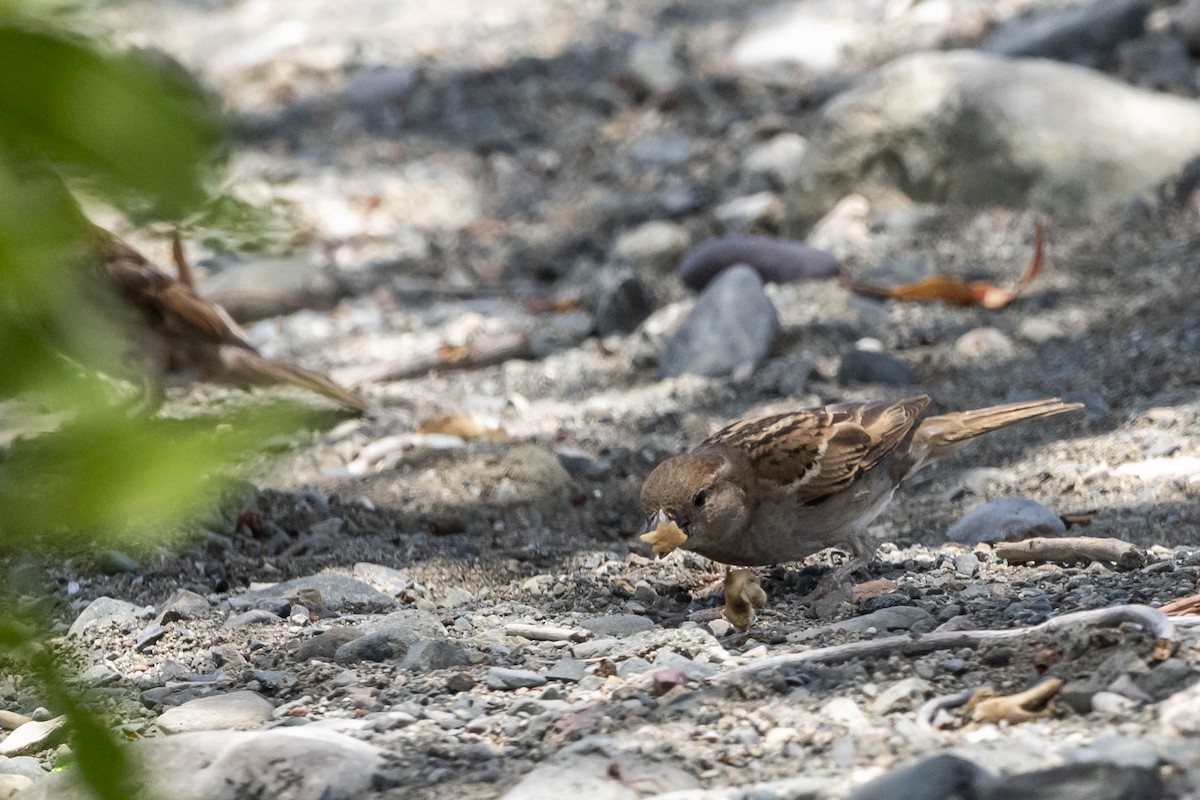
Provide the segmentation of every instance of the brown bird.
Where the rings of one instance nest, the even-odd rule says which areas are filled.
[[[738,422],[714,434],[689,453],[666,460],[647,477],[641,492],[641,506],[651,525],[642,540],[651,543],[660,554],[681,547],[726,564],[753,566],[797,561],[831,546],[846,548],[854,557],[854,566],[843,570],[843,577],[873,557],[875,549],[866,527],[885,509],[898,485],[928,462],[950,455],[976,436],[1019,421],[1044,417],[1079,409],[1083,405],[1050,398],[929,417],[916,424],[930,401],[926,395],[893,402],[850,403],[802,410]]]
[[[245,388],[258,385],[292,384],[321,394],[355,410],[366,411],[369,403],[362,396],[319,373],[263,356],[247,341],[245,333],[220,306],[205,299],[188,285],[157,268],[139,252],[105,230],[93,224],[87,256],[134,314],[128,325],[134,358],[147,373],[147,410],[156,410],[163,402],[165,377],[173,375]]]

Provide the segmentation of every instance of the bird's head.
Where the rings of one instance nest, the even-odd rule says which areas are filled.
[[[749,516],[747,481],[751,473],[745,454],[728,448],[709,448],[675,457],[660,464],[647,478],[642,488],[640,502],[649,524],[648,531],[641,536],[642,541],[652,544],[656,553],[664,555],[680,546],[703,554],[718,541],[741,533]]]

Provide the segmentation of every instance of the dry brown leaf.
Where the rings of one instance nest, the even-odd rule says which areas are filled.
[[[1035,232],[1034,253],[1022,274],[1011,286],[999,287],[988,281],[977,281],[967,282],[951,276],[935,275],[913,283],[892,287],[884,287],[848,280],[842,283],[851,291],[879,297],[924,302],[940,301],[963,306],[979,306],[990,309],[999,309],[1007,306],[1024,292],[1041,271],[1044,259],[1044,240],[1042,224],[1038,223]]]
[[[417,432],[423,434],[441,434],[455,436],[465,440],[479,439],[496,442],[504,442],[510,440],[507,434],[503,429],[485,426],[469,414],[459,413],[424,420],[418,424]]]
[[[852,588],[852,598],[855,603],[862,603],[894,591],[898,589],[898,585],[893,581],[882,578],[855,585]]]
[[[1047,716],[1051,712],[1047,704],[1061,689],[1063,681],[1057,678],[1051,678],[1023,692],[1007,696],[997,697],[992,689],[979,689],[966,704],[966,709],[972,721],[984,723],[996,723],[1005,722],[1011,724],[1023,722]]]

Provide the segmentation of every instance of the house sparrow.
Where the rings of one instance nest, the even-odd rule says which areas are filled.
[[[265,357],[247,341],[245,333],[221,307],[203,298],[190,285],[161,271],[136,250],[102,228],[92,225],[87,257],[132,313],[127,325],[133,357],[144,368],[148,385],[146,405],[152,411],[162,404],[164,379],[169,375],[182,375],[201,380],[247,388],[253,385],[292,384],[321,394],[359,412],[369,409],[365,398],[316,372]]]
[[[651,525],[643,537],[661,555],[679,546],[725,564],[754,566],[796,561],[834,545],[848,549],[860,565],[873,558],[875,548],[866,528],[887,505],[898,485],[928,462],[950,455],[976,436],[1016,422],[1080,409],[1082,405],[1051,398],[928,417],[917,426],[918,419],[931,400],[925,395],[894,402],[851,403],[803,410],[734,423],[713,435],[689,453],[666,460],[647,477],[641,492],[641,506]]]

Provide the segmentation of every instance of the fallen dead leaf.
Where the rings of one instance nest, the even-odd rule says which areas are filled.
[[[417,432],[423,434],[439,434],[455,436],[465,440],[479,439],[487,441],[500,442],[505,442],[509,440],[508,434],[503,429],[486,426],[469,414],[459,413],[424,420],[418,424]]]
[[[854,292],[880,297],[923,302],[939,301],[961,306],[979,306],[989,309],[1005,308],[1024,292],[1041,271],[1044,259],[1044,239],[1042,225],[1038,223],[1035,232],[1034,253],[1022,274],[1011,286],[999,287],[988,281],[965,281],[951,276],[935,275],[913,283],[892,287],[884,287],[845,279],[842,284]]]
[[[855,585],[852,589],[852,598],[855,603],[862,603],[896,590],[899,586],[891,580],[881,578]]]
[[[971,721],[983,723],[1004,723],[1014,724],[1044,717],[1050,714],[1049,702],[1061,689],[1064,682],[1056,677],[1040,683],[1026,691],[1006,696],[995,696],[994,690],[989,688],[979,688],[965,706]]]

